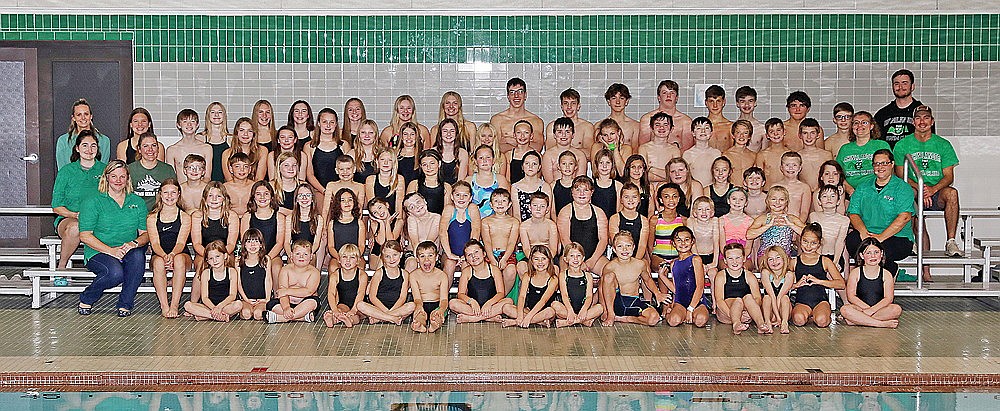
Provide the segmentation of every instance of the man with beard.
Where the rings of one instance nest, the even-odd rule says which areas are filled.
[[[891,148],[905,136],[914,133],[914,124],[913,120],[914,110],[923,103],[913,98],[912,93],[914,89],[914,75],[910,70],[900,69],[893,73],[891,79],[893,92],[895,99],[889,103],[875,114],[875,122],[881,130],[881,135]]]

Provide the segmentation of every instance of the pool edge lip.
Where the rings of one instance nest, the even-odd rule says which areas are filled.
[[[0,372],[0,391],[46,390],[65,391],[109,390],[114,391],[220,391],[265,390],[286,391],[290,388],[316,390],[361,391],[516,391],[520,390],[641,391],[676,390],[689,387],[691,391],[753,391],[764,387],[802,391],[933,391],[948,392],[971,391],[1000,392],[1000,374],[922,373],[730,372],[583,373],[447,372],[138,372],[117,371],[113,372]]]

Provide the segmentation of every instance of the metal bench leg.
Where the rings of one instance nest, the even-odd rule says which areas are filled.
[[[31,292],[32,299],[31,308],[36,309],[41,307],[40,276],[32,276],[32,294]]]

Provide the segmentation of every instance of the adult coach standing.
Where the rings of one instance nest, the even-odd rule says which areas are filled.
[[[913,98],[912,93],[914,89],[914,75],[909,69],[900,69],[893,73],[891,79],[893,92],[895,99],[879,110],[875,115],[874,119],[880,129],[884,140],[893,148],[897,142],[907,135],[914,133],[913,115],[916,108],[922,105],[920,101]]]

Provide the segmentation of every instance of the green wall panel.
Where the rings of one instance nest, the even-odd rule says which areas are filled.
[[[706,15],[684,16],[645,15],[569,16],[336,16],[48,15],[0,14],[0,40],[133,40],[136,62],[293,62],[344,63],[449,63],[473,61],[504,63],[524,62],[641,63],[706,63],[779,61],[798,62],[983,61],[995,61],[1000,51],[1000,15],[873,15],[859,14],[779,15]]]

